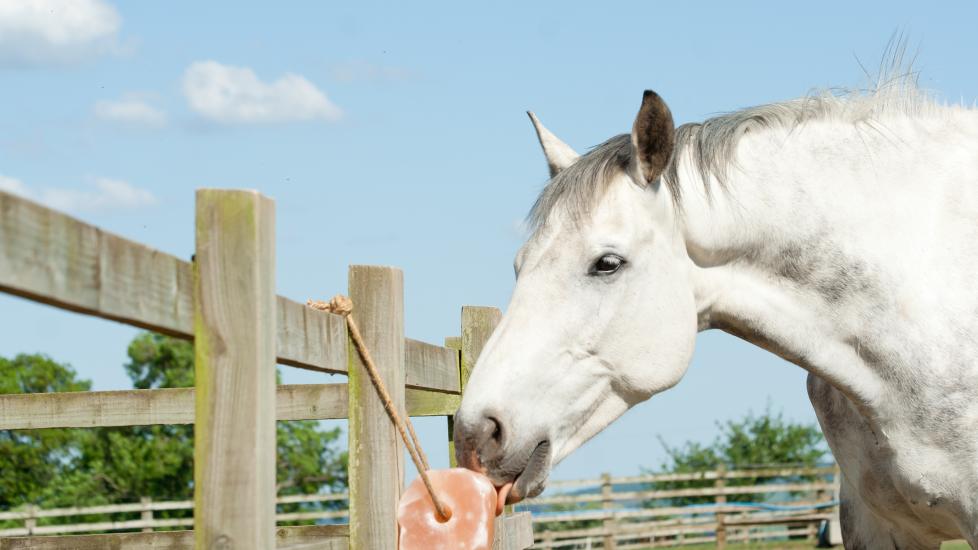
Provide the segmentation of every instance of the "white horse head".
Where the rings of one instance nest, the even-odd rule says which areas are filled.
[[[458,463],[485,471],[498,486],[514,482],[510,502],[540,493],[551,467],[637,403],[676,384],[689,366],[697,330],[697,314],[689,271],[691,265],[677,221],[675,190],[660,179],[673,154],[675,132],[671,113],[657,93],[646,91],[631,134],[615,137],[581,157],[531,116],[553,177],[530,213],[535,230],[515,258],[516,284],[508,310],[477,361],[455,421]]]
[[[937,548],[943,539],[963,537],[978,549],[978,400],[978,296],[973,277],[978,268],[978,110],[940,105],[918,91],[911,76],[888,80],[867,93],[825,94],[745,109],[674,129],[668,110],[656,94],[647,91],[631,135],[615,137],[580,157],[534,120],[553,175],[531,213],[534,231],[516,259],[517,283],[510,307],[476,364],[456,419],[456,447],[460,464],[485,471],[504,493],[512,481],[511,502],[540,492],[550,467],[635,404],[677,383],[687,368],[697,330],[720,329],[769,350],[809,371],[809,395],[843,475],[840,514],[848,546],[882,548]]]

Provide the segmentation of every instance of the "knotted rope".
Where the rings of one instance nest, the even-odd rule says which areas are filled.
[[[313,300],[307,300],[307,307],[340,315],[346,318],[348,330],[355,347],[378,394],[388,415],[398,431],[421,477],[439,516],[445,521],[451,518],[452,511],[436,494],[427,472],[430,468],[415,431],[409,417],[405,415],[406,422],[400,416],[368,350],[357,324],[352,316],[353,304],[351,299],[343,295],[336,295],[328,302]]]

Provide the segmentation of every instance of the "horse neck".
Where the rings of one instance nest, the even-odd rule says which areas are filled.
[[[731,167],[722,186],[715,179],[705,186],[687,159],[685,173],[683,228],[687,247],[693,266],[701,328],[718,328],[762,347],[824,378],[848,395],[857,406],[877,401],[882,389],[877,371],[863,359],[859,344],[876,281],[871,281],[869,273],[879,273],[871,252],[851,236],[860,230],[860,217],[870,204],[884,212],[893,205],[880,204],[879,189],[866,184],[879,178],[875,164],[855,161],[870,146],[875,156],[891,154],[883,137],[862,135],[852,126],[828,123],[807,125],[790,136],[772,130],[744,137],[737,149],[737,164]],[[900,163],[896,155],[886,161]]]

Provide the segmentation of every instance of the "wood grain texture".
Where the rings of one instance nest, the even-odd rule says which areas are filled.
[[[463,306],[462,311],[461,360],[461,382],[463,390],[482,350],[501,319],[502,315],[499,309],[492,307],[470,306]]]
[[[132,390],[25,394],[0,394],[0,429],[29,430],[51,428],[79,428],[179,424],[193,424],[195,419],[195,390],[191,388]],[[276,421],[346,419],[348,414],[348,392],[346,384],[303,384],[299,385],[278,385],[276,393]],[[406,389],[406,402],[409,416],[445,416],[453,413],[459,405],[460,396],[446,393],[412,389]]]
[[[396,511],[404,481],[404,453],[401,441],[356,352],[351,350],[349,373],[349,481],[350,503],[350,546],[357,549],[396,548],[398,537]],[[403,273],[395,268],[368,266],[351,266],[349,272],[349,295],[355,305],[354,316],[378,370],[398,411],[405,409]]]
[[[408,415],[416,417],[425,416],[445,416],[454,414],[461,402],[461,396],[453,394],[407,388],[405,392]]]
[[[171,389],[18,394],[0,395],[0,429],[33,429],[79,427],[98,427],[163,424],[189,424],[194,422],[194,390],[190,388]]]
[[[521,512],[513,514],[497,517],[495,526],[493,546],[493,550],[524,550],[532,546],[534,542],[532,520],[531,514],[527,512]]]
[[[0,290],[65,309],[96,315],[173,335],[187,335],[192,325],[192,279],[189,263],[112,234],[22,198],[0,192]]]
[[[459,376],[458,355],[455,350],[407,338],[405,342],[405,382],[408,387],[439,390],[456,394],[460,392]]]
[[[276,351],[279,363],[306,369],[332,373],[346,373],[348,363],[347,350],[347,331],[345,319],[341,316],[313,309],[304,305],[282,297],[277,297],[277,338]]]
[[[193,339],[193,279],[191,263],[118,236],[27,200],[0,191],[0,291],[70,310],[113,320],[184,339]],[[311,309],[298,302],[279,296],[276,300],[276,357],[280,364],[331,373],[345,373],[348,365],[345,320],[340,316]],[[452,362],[457,361],[448,349],[414,340],[406,340],[408,386],[458,393],[459,385]]]
[[[455,410],[448,414],[446,419],[446,423],[448,442],[448,452],[449,466],[453,468],[457,467],[457,461],[455,452],[454,431],[454,415],[458,407],[456,406]],[[461,385],[461,354],[462,340],[460,336],[452,336],[444,338],[445,347],[452,349],[455,351],[458,358],[460,386],[460,390],[465,390]]]
[[[0,550],[126,550],[149,549],[184,550],[193,550],[194,546],[193,531],[171,531],[167,532],[110,534],[94,535],[14,537],[0,539]]]
[[[36,537],[13,537],[0,539],[0,550],[141,550],[145,549],[160,550],[194,550],[194,531],[169,531],[165,532]],[[279,527],[275,533],[275,546],[266,547],[287,550],[291,548],[306,550],[345,550],[349,548],[349,538],[347,525],[315,525],[311,526]]]
[[[0,291],[16,295],[64,309],[109,319],[184,339],[193,339],[193,279],[191,263],[118,236],[22,198],[0,191]],[[278,361],[284,364],[329,372],[346,372],[346,322],[339,316],[312,310],[299,303],[279,297],[276,305],[279,330],[277,335]]]
[[[195,541],[198,548],[225,548],[239,550],[267,550],[275,545],[276,377],[275,371],[276,309],[274,266],[274,202],[253,191],[197,190],[195,290],[195,343],[196,419],[194,443]]]

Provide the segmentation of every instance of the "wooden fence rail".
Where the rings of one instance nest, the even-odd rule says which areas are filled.
[[[203,190],[197,192],[195,256],[191,262],[146,247],[19,197],[0,191],[0,292],[194,341],[196,388],[16,395],[0,395],[0,430],[195,423],[195,531],[50,537],[32,536],[64,526],[37,526],[42,511],[3,512],[1,518],[21,518],[32,537],[0,537],[0,548],[193,548],[226,548],[264,550],[301,544],[303,548],[392,548],[397,545],[396,504],[403,486],[403,452],[371,386],[362,379],[359,357],[349,351],[345,318],[313,309],[275,294],[273,201],[253,191]],[[460,335],[446,348],[403,337],[403,275],[389,267],[351,266],[349,290],[364,337],[398,405],[414,416],[448,416],[449,427],[470,370],[500,315],[492,308],[463,308]],[[350,418],[350,526],[275,527],[275,420]],[[530,518],[522,514],[498,519],[496,549],[517,550],[532,545]],[[275,363],[348,376],[348,384],[275,385]],[[138,503],[139,519],[108,523],[99,530],[189,526],[184,519],[150,519],[157,503]],[[293,512],[277,519],[332,519],[334,512]],[[338,289],[317,292],[326,297]]]
[[[773,467],[753,469],[724,469],[676,474],[657,474],[562,481],[553,483],[544,495],[519,505],[520,509],[532,510],[536,543],[533,548],[645,548],[714,542],[721,549],[730,541],[745,541],[788,536],[801,536],[813,540],[820,523],[838,518],[838,469],[834,466],[820,467]],[[708,486],[681,488],[656,488],[655,483],[669,484],[678,482],[702,482]],[[704,503],[694,505],[669,504],[676,499],[696,498]],[[731,496],[755,495],[749,503],[732,501]],[[574,492],[553,494],[557,490]]]
[[[641,538],[672,544],[681,536],[685,544],[697,539],[715,541],[721,517],[728,541],[776,537],[772,533],[811,535],[811,526],[836,517],[831,493],[820,492],[810,499],[812,489],[797,497],[764,503],[772,507],[791,507],[783,510],[772,510],[729,503],[712,503],[691,509],[687,506],[659,506],[627,509],[621,506],[631,500],[614,498],[619,494],[636,495],[644,492],[614,490],[629,487],[637,481],[666,480],[675,481],[673,474],[655,474],[646,476],[603,478],[611,481],[590,486],[604,497],[601,508],[564,512],[557,515],[536,514],[538,548],[567,546],[588,540],[603,547],[627,547],[626,541]],[[0,531],[0,537],[48,534],[87,533],[102,531],[188,527],[194,522],[189,518],[156,518],[154,512],[193,509],[193,501],[155,501],[144,499],[139,502],[99,506],[47,509],[32,508],[0,513],[0,521],[22,521],[25,525]],[[729,470],[726,480],[782,477],[771,482],[746,486],[696,488],[696,495],[709,499],[736,487],[738,494],[765,495],[795,491],[801,484],[783,481],[805,475],[815,475],[834,480],[835,467]],[[335,502],[339,507],[335,509],[305,510],[276,514],[277,522],[304,520],[341,520],[348,517],[349,492],[323,494],[278,496],[276,504],[289,504]],[[37,525],[47,518],[128,514],[133,517],[56,525]],[[696,479],[714,480],[721,479],[715,471],[693,473]],[[537,498],[524,505],[536,509],[552,499]],[[572,522],[590,524],[582,527],[563,528]],[[807,484],[812,486],[835,485],[827,481]],[[594,500],[590,498],[577,501],[584,505],[594,504]],[[558,502],[566,504],[570,498]]]

